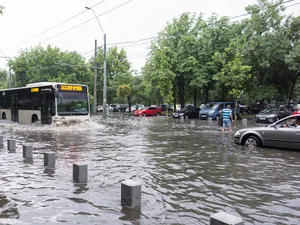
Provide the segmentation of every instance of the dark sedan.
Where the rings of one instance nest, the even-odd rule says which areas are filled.
[[[279,120],[292,114],[292,112],[285,108],[267,108],[261,112],[257,114],[256,114],[255,118],[257,122],[265,122],[272,123]]]
[[[256,127],[241,129],[235,133],[234,138],[234,142],[237,144],[255,147],[272,147],[288,149],[295,149],[300,150],[300,115],[292,115],[278,121],[268,126],[264,127]]]
[[[198,118],[199,112],[200,110],[201,109],[193,106],[188,106],[184,108],[173,113],[173,118],[178,118],[183,117],[185,119]]]

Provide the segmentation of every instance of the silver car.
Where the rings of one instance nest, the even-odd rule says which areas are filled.
[[[296,149],[300,150],[300,115],[291,115],[280,120],[268,126],[264,127],[256,127],[241,129],[236,132],[234,136],[234,142],[237,144],[255,147],[270,147],[292,149]]]

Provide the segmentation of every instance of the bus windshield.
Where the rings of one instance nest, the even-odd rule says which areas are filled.
[[[67,115],[88,115],[89,112],[88,107],[88,96],[86,93],[70,92],[59,92],[59,95],[57,105],[57,109],[58,115],[62,116]]]

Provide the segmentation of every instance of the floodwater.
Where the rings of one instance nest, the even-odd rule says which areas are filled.
[[[91,122],[67,127],[56,127],[45,125],[22,125],[0,120],[0,131],[4,137],[4,146],[0,151],[0,224],[38,225],[43,224],[141,224],[145,225],[160,224],[209,224],[210,215],[222,211],[242,218],[245,224],[283,225],[300,224],[300,152],[269,149],[249,149],[233,144],[233,133],[220,133],[221,128],[215,124],[209,125],[207,121],[170,119],[166,122],[164,117],[126,117],[122,118],[118,115],[112,115],[106,120],[102,120],[102,116],[93,116]],[[142,206],[140,211],[121,207],[121,181],[132,179],[142,183]],[[75,161],[88,164],[88,183],[84,185],[75,185],[72,180],[72,165]],[[45,169],[43,163],[43,152],[56,151],[56,167],[53,171]],[[22,160],[22,144],[32,144],[34,148],[33,162]],[[6,140],[12,138],[17,140],[17,153],[8,153]],[[241,127],[241,121],[238,121],[237,127]],[[255,124],[250,121],[250,127]]]

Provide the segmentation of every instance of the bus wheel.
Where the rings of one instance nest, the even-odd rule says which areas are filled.
[[[2,119],[5,120],[6,119],[6,115],[3,111],[2,115]]]
[[[38,118],[36,114],[32,115],[32,117],[31,122],[34,123],[38,121]]]

